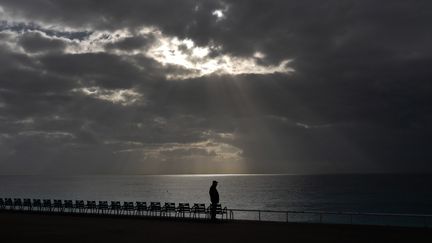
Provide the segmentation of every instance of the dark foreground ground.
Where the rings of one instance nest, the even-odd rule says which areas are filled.
[[[129,242],[217,242],[221,243],[232,242],[246,242],[250,243],[259,242],[340,242],[432,242],[432,229],[419,229],[388,227],[355,226],[339,225],[296,224],[253,222],[240,221],[211,223],[207,221],[201,221],[146,218],[108,217],[65,215],[45,215],[30,213],[10,212],[0,211],[0,242],[54,242],[61,243],[72,242],[76,243],[85,242],[114,242],[118,243]]]

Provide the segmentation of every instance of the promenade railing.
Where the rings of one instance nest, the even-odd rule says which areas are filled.
[[[432,227],[432,214],[407,214],[385,213],[346,212],[311,211],[290,211],[268,210],[233,209],[228,209],[228,216],[230,220],[242,220],[265,221],[300,223],[310,223],[333,224],[372,225],[396,226],[419,227]]]

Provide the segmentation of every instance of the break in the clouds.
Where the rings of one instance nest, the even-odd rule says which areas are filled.
[[[363,1],[232,1],[228,0],[140,1],[102,1],[84,0],[70,1],[0,0],[0,172],[5,173],[263,173],[432,172],[428,142],[432,131],[429,125],[432,121],[430,72],[432,35],[428,26],[432,19],[428,10],[432,5],[427,1],[393,1],[389,2]]]

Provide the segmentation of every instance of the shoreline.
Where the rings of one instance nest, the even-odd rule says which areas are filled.
[[[166,218],[104,215],[87,215],[7,211],[0,211],[0,234],[3,242],[106,242],[201,242],[327,242],[432,242],[432,228],[413,228],[389,226],[351,225],[309,224],[253,221],[230,221],[220,220],[216,223],[203,219]]]

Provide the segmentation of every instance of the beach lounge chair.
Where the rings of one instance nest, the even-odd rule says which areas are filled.
[[[107,201],[99,201],[97,207],[97,213],[104,213],[109,210],[108,203]]]
[[[144,211],[145,212],[147,213],[148,210],[146,202],[136,202],[136,214],[139,215],[143,215]]]
[[[32,205],[31,200],[32,199],[27,198],[23,199],[23,208],[25,208],[29,211],[33,210],[32,209]]]
[[[85,211],[85,205],[83,200],[75,200],[75,210],[79,211],[77,212],[80,213],[84,213]]]
[[[149,208],[148,212],[149,212],[151,216],[157,216],[158,213],[160,217],[161,211],[161,206],[160,202],[151,202]]]
[[[53,200],[53,210],[59,212],[63,212],[64,210],[64,206],[62,202],[62,200],[58,200],[57,199]]]
[[[11,198],[5,198],[5,208],[11,210],[13,209],[13,202]]]
[[[193,218],[201,218],[202,213],[203,214],[205,218],[207,213],[206,209],[205,204],[194,203],[193,207],[191,209],[191,213]]]
[[[109,209],[110,209],[110,213],[120,214],[122,209],[120,202],[121,201],[111,201]]]
[[[96,202],[94,201],[87,201],[86,206],[86,210],[87,210],[91,213],[95,213],[97,211]]]
[[[33,199],[33,201],[32,206],[40,211],[42,210],[42,203],[40,199]]]
[[[216,207],[216,215],[221,215],[223,220],[224,216],[224,214],[227,220],[228,218],[228,211],[227,207],[222,208],[221,204],[217,204]],[[209,205],[207,209],[207,215],[210,216],[211,210],[211,206],[213,205]]]
[[[52,204],[51,199],[43,199],[43,201],[42,208],[46,211],[52,211]]]
[[[134,213],[135,208],[133,202],[123,202],[122,208],[123,212],[123,214],[131,215],[135,214]]]
[[[15,210],[22,210],[23,208],[22,200],[19,198],[14,198],[14,201],[13,206]]]
[[[73,201],[71,200],[64,200],[64,211],[66,212],[73,213],[75,208],[74,209]]]
[[[186,213],[188,213],[190,218],[191,210],[189,203],[179,203],[179,205],[177,209],[176,216],[177,217],[185,217]]]
[[[162,208],[161,211],[164,215],[165,216],[169,216],[170,218],[171,214],[172,213],[173,213],[175,217],[176,211],[175,203],[166,202]]]

